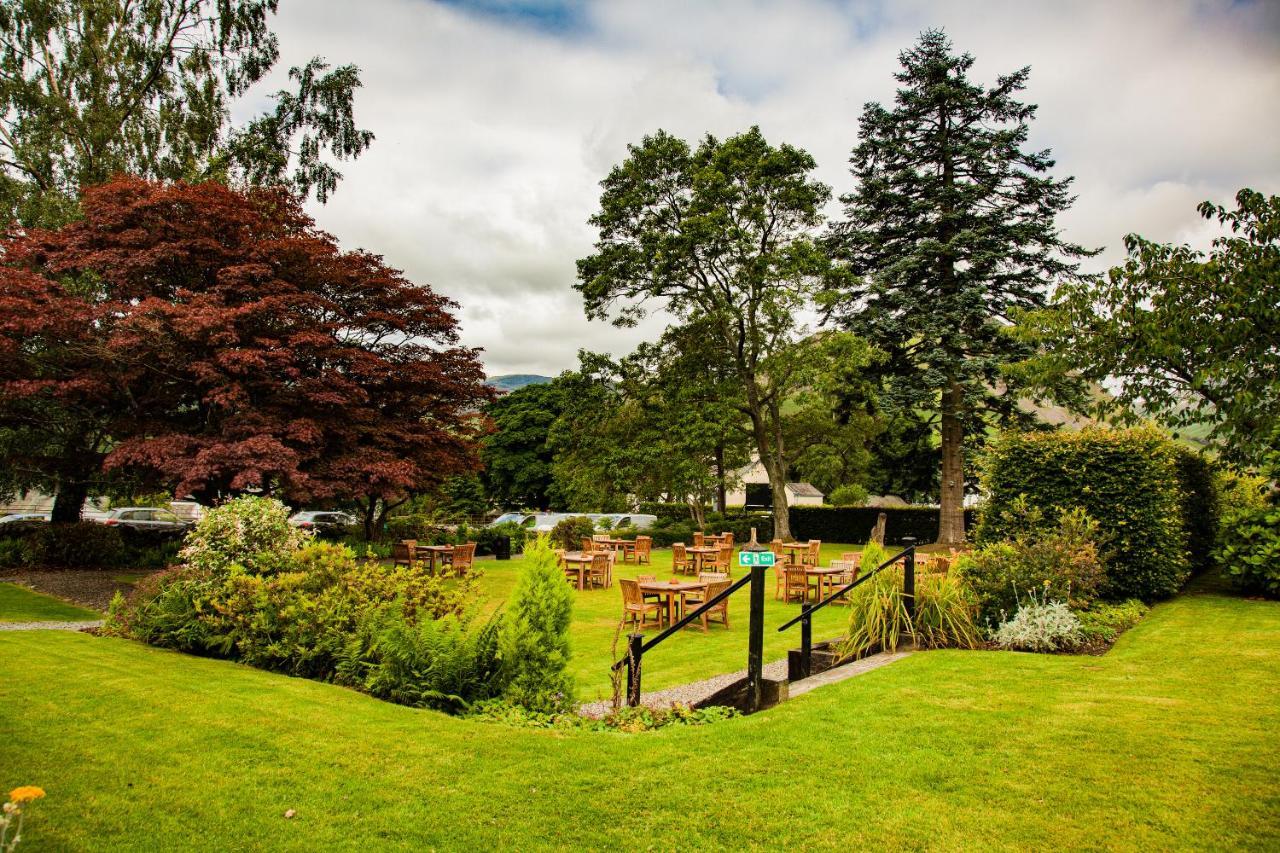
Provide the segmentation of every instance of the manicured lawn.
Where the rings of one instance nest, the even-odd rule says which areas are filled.
[[[102,618],[100,614],[27,589],[13,584],[0,583],[0,622],[67,621],[93,620]]]
[[[748,589],[742,589],[730,601],[730,629],[712,622],[708,634],[703,634],[700,626],[687,628],[681,635],[669,638],[644,659],[644,690],[655,690],[746,668]],[[611,691],[609,676],[610,662],[625,653],[625,635],[619,640],[616,658],[612,652],[622,608],[622,592],[616,581],[610,589],[574,590],[573,667],[582,699],[607,698]],[[780,634],[775,629],[800,611],[799,603],[786,604],[774,598],[775,580],[771,572],[766,585],[765,661],[784,658],[787,649],[799,646],[799,626]],[[511,561],[480,560],[476,565],[483,570],[482,592],[492,605],[505,600],[514,588],[522,561],[518,558]],[[652,567],[617,563],[614,578],[651,574],[662,580],[672,578],[670,549],[654,551]],[[844,607],[829,606],[815,616],[815,641],[842,635],[847,613]],[[821,562],[824,566],[844,552],[861,550],[857,545],[824,544]],[[650,623],[645,632],[651,636],[659,630]],[[745,570],[734,567],[733,576],[737,580]]]
[[[754,716],[706,727],[633,735],[514,730],[391,705],[335,687],[109,639],[50,631],[0,635],[0,789],[34,783],[49,792],[32,810],[25,835],[28,849],[103,849],[544,848],[630,848],[1257,849],[1280,847],[1280,604],[1194,594],[1160,606],[1102,658],[975,652],[926,652]]]

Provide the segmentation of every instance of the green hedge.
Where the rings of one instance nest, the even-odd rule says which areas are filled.
[[[673,502],[641,502],[638,506],[638,513],[657,516],[657,525],[677,524],[690,521],[691,517],[689,506],[685,503]]]
[[[1213,561],[1213,552],[1217,539],[1221,514],[1220,497],[1214,466],[1202,455],[1183,445],[1174,445],[1178,478],[1182,493],[1180,513],[1187,539],[1187,548],[1192,571],[1197,573],[1208,569]]]
[[[937,541],[939,530],[939,509],[935,507],[821,507],[797,506],[790,509],[790,523],[793,536],[798,540],[818,539],[827,542],[862,544],[867,542],[880,513],[886,514],[886,544],[902,544],[905,537],[913,536],[919,545]],[[965,510],[966,530],[976,522],[974,510]]]
[[[983,468],[983,484],[988,496],[976,537],[981,544],[1008,539],[1016,522],[1011,509],[1020,495],[1044,513],[1045,523],[1055,523],[1061,510],[1080,507],[1100,523],[1107,570],[1101,596],[1115,601],[1138,597],[1148,601],[1172,595],[1180,589],[1192,570],[1189,542],[1203,548],[1201,523],[1189,524],[1202,510],[1200,497],[1186,493],[1180,481],[1195,479],[1199,466],[1183,459],[1180,447],[1153,427],[1122,430],[1107,429],[1005,434],[989,446]]]

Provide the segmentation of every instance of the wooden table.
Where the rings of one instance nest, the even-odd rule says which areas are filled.
[[[843,573],[850,570],[841,565],[834,563],[828,567],[806,567],[805,572],[806,576],[817,576],[819,579],[819,584],[818,591],[820,600],[826,597],[831,591],[831,577]]]
[[[451,545],[419,545],[416,549],[416,555],[419,559],[425,556],[428,563],[428,570],[434,573],[436,566],[437,556],[440,558],[442,566],[446,557],[451,557],[454,550],[455,546]]]
[[[634,560],[636,544],[634,540],[616,539],[605,539],[601,540],[595,540],[596,544],[606,546],[621,554],[624,562],[628,562],[628,555]]]
[[[708,583],[703,581],[682,580],[668,581],[641,581],[638,586],[643,594],[664,596],[667,601],[668,624],[673,624],[676,619],[676,596],[679,596],[679,611],[683,613],[685,598],[690,592],[706,590]]]
[[[729,538],[731,534],[724,533],[720,534],[704,534],[704,541],[718,545],[726,544],[725,540]]]
[[[585,589],[585,581],[587,573],[593,563],[595,556],[595,552],[570,551],[563,555],[562,560],[567,568],[577,570],[577,586],[580,591]]]
[[[686,553],[693,556],[695,573],[702,570],[704,560],[708,556],[716,556],[719,552],[719,546],[707,546],[691,546],[686,548]]]
[[[808,543],[782,543],[781,547],[791,553],[787,560],[791,565],[800,565],[803,561],[804,554],[796,555],[796,551],[807,552],[809,547]]]

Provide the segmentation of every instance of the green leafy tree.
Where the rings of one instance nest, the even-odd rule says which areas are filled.
[[[1205,202],[1198,207],[1202,216],[1223,226],[1229,232],[1214,239],[1207,254],[1188,247],[1157,243],[1132,234],[1124,238],[1129,258],[1104,276],[1063,283],[1050,310],[1038,314],[1039,330],[1052,347],[1035,365],[1054,380],[1072,374],[1087,383],[1103,383],[1113,393],[1079,397],[1093,414],[1128,421],[1155,416],[1173,431],[1209,425],[1209,436],[1229,459],[1256,467],[1280,438],[1280,198],[1243,189],[1237,194],[1235,210]]]
[[[786,471],[782,408],[795,386],[794,344],[799,336],[797,313],[808,301],[827,262],[812,238],[830,189],[809,177],[816,164],[808,153],[788,145],[771,146],[757,127],[722,141],[708,135],[697,148],[661,131],[630,147],[628,157],[604,179],[600,210],[590,220],[600,231],[593,255],[578,261],[578,284],[589,317],[609,317],[618,303],[624,303],[614,318],[615,325],[631,325],[655,304],[682,319],[678,325],[696,326],[738,386],[738,405],[750,425],[754,447],[772,486],[775,534],[790,537],[785,491]]]
[[[274,108],[237,127],[230,120],[231,106],[272,69],[278,58],[277,39],[268,26],[278,0],[15,0],[0,4],[0,202],[4,213],[26,225],[56,226],[74,217],[79,190],[125,172],[155,179],[217,179],[289,186],[296,194],[327,200],[341,176],[330,161],[356,157],[370,145],[372,134],[355,126],[352,96],[361,83],[355,66],[330,67],[319,57],[289,71],[295,89],[276,92]]]
[[[481,477],[488,495],[504,507],[548,509],[553,481],[553,454],[547,442],[549,431],[561,412],[561,388],[555,383],[523,386],[486,406],[486,412],[493,424],[494,432],[486,438],[481,450],[481,457],[484,467]]]
[[[1043,307],[1048,284],[1077,274],[1075,259],[1090,252],[1060,238],[1054,217],[1071,206],[1070,179],[1057,180],[1047,174],[1054,163],[1047,151],[1024,151],[1035,107],[1015,100],[1030,74],[1028,68],[1000,77],[990,89],[970,81],[971,55],[955,55],[943,32],[931,29],[900,57],[899,87],[893,108],[870,102],[860,119],[860,141],[850,157],[857,188],[843,197],[847,219],[834,228],[830,246],[842,263],[827,303],[830,314],[886,352],[898,396],[920,408],[938,411],[941,437],[941,543],[963,541],[964,443],[976,413],[1016,418],[1019,390],[1008,382],[1001,368],[1028,356],[1028,344],[1005,332],[1015,310]]]
[[[526,549],[521,574],[511,601],[505,612],[499,640],[499,648],[507,699],[534,711],[549,713],[564,710],[572,706],[575,693],[574,679],[568,668],[570,657],[569,631],[572,614],[573,596],[546,537],[539,537],[532,547]]]

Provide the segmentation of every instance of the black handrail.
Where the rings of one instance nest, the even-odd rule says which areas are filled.
[[[887,568],[903,560],[904,572],[904,581],[903,588],[904,604],[909,619],[914,618],[914,579],[915,545],[913,537],[904,537],[904,541],[909,543],[903,551],[887,560],[873,570],[849,583],[815,605],[803,602],[800,615],[783,624],[778,630],[780,633],[798,622],[802,624],[801,635],[801,644],[798,676],[803,679],[811,674],[812,631],[812,615],[818,610],[834,601]]]
[[[751,574],[749,573],[730,586],[652,638],[640,645],[638,649],[639,653],[646,653],[658,644],[708,611],[735,592],[751,580]],[[627,663],[631,657],[631,653],[615,662],[611,668],[615,671]]]
[[[914,552],[916,546],[910,545],[900,553],[887,560],[871,572],[861,576],[830,595],[819,603],[810,606],[807,612],[809,616],[844,595],[864,582],[870,579],[883,570],[895,564],[909,554]],[[777,628],[780,633],[805,618],[806,614],[803,612]]]

